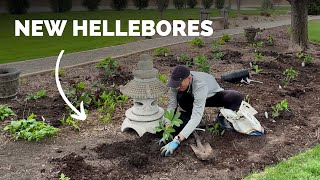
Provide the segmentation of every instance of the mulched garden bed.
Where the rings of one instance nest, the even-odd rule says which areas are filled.
[[[54,77],[50,72],[22,78],[17,98],[12,100],[1,100],[1,104],[9,104],[21,119],[31,113],[35,113],[39,119],[43,118],[51,124],[62,129],[56,137],[36,143],[27,144],[22,141],[10,142],[10,136],[4,133],[1,135],[0,160],[0,174],[7,179],[18,177],[38,177],[52,179],[57,179],[62,172],[72,179],[202,179],[240,179],[253,171],[259,171],[265,167],[286,159],[319,143],[320,120],[319,116],[320,102],[320,64],[318,59],[306,67],[301,66],[302,61],[293,54],[286,51],[289,41],[288,26],[263,31],[262,37],[270,35],[275,39],[275,45],[260,48],[264,57],[256,62],[263,71],[258,74],[251,70],[251,79],[263,82],[263,84],[256,83],[246,84],[224,82],[220,80],[220,76],[225,73],[246,68],[250,68],[249,64],[254,61],[255,55],[252,48],[245,41],[244,35],[238,35],[225,45],[221,46],[221,51],[225,53],[221,61],[212,58],[211,44],[207,44],[201,48],[192,46],[188,43],[166,47],[173,53],[166,57],[154,57],[154,66],[163,74],[169,76],[171,71],[176,64],[182,64],[176,58],[184,52],[192,58],[204,53],[208,58],[211,70],[223,88],[238,90],[246,96],[250,103],[258,112],[256,116],[266,131],[266,135],[257,137],[244,135],[233,131],[227,131],[222,136],[211,134],[207,131],[200,134],[210,143],[214,150],[216,156],[208,161],[202,161],[196,158],[189,145],[196,143],[192,136],[177,149],[172,157],[161,157],[160,152],[160,147],[157,143],[159,135],[146,134],[140,138],[132,131],[121,133],[120,128],[125,116],[125,110],[132,106],[132,101],[128,101],[124,106],[118,106],[105,130],[97,122],[98,113],[95,108],[90,109],[88,119],[80,124],[81,131],[77,132],[71,128],[59,125],[59,120],[68,112],[56,88]],[[101,72],[92,64],[65,70],[65,75],[61,77],[61,85],[65,88],[82,81],[88,86],[101,78]],[[115,83],[108,81],[108,85],[117,90],[132,78],[131,71],[135,69],[141,53],[116,59],[120,62],[122,75]],[[283,113],[277,118],[271,118],[272,106],[286,99],[290,110]],[[26,103],[24,99],[27,94],[44,88],[48,94],[47,98]],[[291,67],[298,72],[298,76],[286,86],[282,85],[283,72]],[[219,108],[207,108],[203,120],[204,124],[212,123]],[[159,102],[159,106],[165,108],[168,100],[164,97]],[[11,121],[7,120],[0,123],[1,129]],[[315,49],[320,49],[320,45],[311,45]],[[192,63],[192,69],[197,71],[197,66]],[[269,118],[265,118],[265,112],[269,113]],[[144,52],[151,55],[153,51]],[[31,161],[33,166],[27,166]]]

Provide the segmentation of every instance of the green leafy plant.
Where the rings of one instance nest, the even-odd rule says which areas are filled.
[[[270,34],[267,38],[267,40],[270,45],[274,45],[274,39]]]
[[[180,112],[174,113],[174,110],[168,111],[166,110],[164,115],[165,116],[163,117],[170,121],[166,123],[161,122],[160,120],[159,125],[159,126],[155,128],[156,132],[162,132],[163,130],[162,137],[163,135],[162,139],[167,141],[168,140],[172,140],[173,138],[172,133],[176,132],[175,131],[174,127],[178,127],[184,122],[180,119],[179,118],[181,114]]]
[[[219,60],[221,60],[223,58],[225,54],[222,52],[215,52],[217,53],[213,53],[213,58]]]
[[[201,38],[197,37],[196,36],[193,40],[192,38],[191,44],[194,46],[200,47],[204,46],[204,42]]]
[[[222,39],[220,37],[217,41],[217,43],[219,43],[221,45],[225,45],[226,43],[227,42]]]
[[[285,85],[289,85],[287,84],[298,76],[298,74],[296,70],[295,71],[292,67],[288,69],[286,69],[283,73],[284,77],[285,76],[283,81]]]
[[[279,116],[280,116],[281,113],[285,111],[288,111],[288,103],[286,99],[283,100],[279,103],[274,106],[272,106],[273,111],[272,113],[272,117],[275,118]]]
[[[297,58],[301,59],[306,55],[302,52],[297,52],[295,55]]]
[[[261,52],[255,52],[255,60],[260,60],[264,57]]]
[[[228,34],[223,34],[223,37],[222,35],[221,40],[226,41],[224,42],[229,42],[232,38],[232,36]]]
[[[186,62],[190,60],[190,58],[188,54],[184,53],[182,53],[179,57],[179,61],[182,62]]]
[[[168,48],[163,47],[159,47],[161,48],[158,48],[153,51],[153,55],[158,56],[166,56],[172,53],[171,52]]]
[[[117,103],[124,104],[128,99],[128,97],[123,95],[119,95],[119,96],[113,91],[104,91],[100,96],[98,100],[95,100],[95,104],[98,109],[99,114],[98,117],[98,121],[103,123],[105,125],[109,123],[112,117],[111,115],[115,110],[116,105]],[[105,126],[104,127],[105,129]]]
[[[214,52],[219,51],[220,51],[221,45],[218,41],[213,41],[212,44],[211,48]]]
[[[166,84],[168,80],[167,76],[164,74],[158,73],[157,78],[162,82]]]
[[[66,119],[65,116],[62,116],[64,117],[60,120],[63,126],[67,125],[71,126],[75,129],[79,131],[80,131],[80,127],[78,125],[78,120],[73,119],[71,116],[68,116]]]
[[[62,173],[61,174],[59,180],[70,180],[70,178],[66,176]]]
[[[46,124],[46,123],[42,121],[38,121],[34,118],[34,114],[32,114],[26,119],[11,121],[11,123],[4,128],[4,131],[6,131],[13,135],[16,139],[24,139],[28,141],[32,141],[33,140],[38,141],[43,139],[47,137],[50,137],[57,134],[59,130],[59,129]]]
[[[110,57],[106,57],[106,58],[96,64],[96,67],[100,69],[103,69],[105,73],[105,75],[108,79],[112,79],[115,76],[119,74],[121,68],[119,62],[117,60]]]
[[[64,69],[60,68],[58,71],[58,73],[59,77],[60,77],[64,76],[65,72]],[[55,71],[54,69],[51,73],[54,77],[55,75]]]
[[[265,44],[261,41],[258,41],[260,42],[249,44],[251,45],[249,46],[254,48],[254,49],[255,54],[256,52],[260,51],[260,50],[264,45]]]
[[[207,59],[205,55],[200,55],[194,58],[194,62],[202,72],[204,72],[209,73],[210,71],[210,67]]]
[[[258,74],[264,70],[257,65],[252,65],[252,69],[254,70],[256,74]]]
[[[72,104],[77,108],[79,108],[82,100],[85,108],[89,108],[90,104],[91,106],[93,102],[93,94],[91,90],[92,89],[87,89],[85,84],[84,82],[80,82],[76,84],[74,84],[69,88],[65,90],[65,93]]]
[[[221,136],[224,134],[225,130],[221,130],[220,126],[218,122],[216,122],[213,127],[208,128],[208,131],[212,134],[218,136],[220,135]]]
[[[25,101],[31,100],[35,100],[47,97],[47,94],[45,90],[44,89],[39,91],[38,91],[34,93],[31,93],[26,96]]]
[[[308,65],[312,63],[314,59],[312,55],[311,54],[307,54],[304,58],[304,62],[307,66]]]
[[[4,119],[9,117],[12,116],[16,116],[16,115],[12,110],[10,106],[6,105],[0,105],[0,120],[4,120]]]

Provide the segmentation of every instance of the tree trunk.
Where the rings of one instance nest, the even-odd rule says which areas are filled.
[[[308,0],[302,0],[304,1],[298,0],[291,0],[291,42],[289,45],[289,51],[295,52],[298,51],[303,51],[309,48],[308,31]]]
[[[237,14],[239,17],[240,13],[241,1],[242,0],[236,0],[237,8]]]
[[[228,3],[228,10],[231,10],[232,4],[232,0],[229,0]]]

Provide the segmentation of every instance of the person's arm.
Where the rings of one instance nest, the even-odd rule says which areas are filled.
[[[177,106],[177,95],[178,91],[172,88],[170,88],[168,97],[169,99],[169,103],[167,109],[167,111],[175,110]],[[164,118],[165,121],[167,125],[166,126],[168,129],[169,125],[168,123],[170,123],[168,119]]]
[[[179,134],[179,140],[181,141],[188,138],[190,135],[200,123],[202,118],[205,107],[207,97],[208,89],[206,85],[202,84],[201,84],[193,91],[194,99],[192,114],[190,119],[186,125]]]
[[[176,89],[170,88],[168,97],[169,99],[169,103],[167,109],[168,111],[176,108],[177,106],[177,95],[178,91]]]

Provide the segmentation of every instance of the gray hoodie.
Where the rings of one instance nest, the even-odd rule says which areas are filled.
[[[192,93],[194,97],[193,107],[192,114],[190,119],[186,125],[180,133],[186,138],[188,138],[190,134],[194,131],[197,126],[199,125],[202,118],[206,102],[206,99],[213,96],[218,92],[223,91],[224,89],[220,87],[215,78],[210,74],[202,72],[191,71],[190,73],[193,75],[192,86]],[[167,110],[171,110],[176,108],[177,106],[177,96],[178,90],[171,88],[170,87],[169,94],[169,104]],[[191,91],[191,89],[187,89],[187,91]]]

